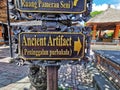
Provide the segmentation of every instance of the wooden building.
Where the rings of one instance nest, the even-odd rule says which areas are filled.
[[[6,25],[7,21],[7,6],[6,8],[7,4],[6,6],[6,0],[0,0],[0,44],[2,44],[7,41],[8,41],[8,34],[7,23]]]
[[[109,8],[100,14],[95,16],[95,17],[90,19],[87,23],[87,26],[90,26],[92,29],[93,30],[92,35],[92,41],[96,41],[96,37],[97,31],[99,31],[98,38],[102,37],[101,36],[101,32],[104,30],[114,30],[113,38],[112,41],[115,42],[119,42],[119,38],[120,26],[120,10],[116,9],[113,9],[109,7]]]

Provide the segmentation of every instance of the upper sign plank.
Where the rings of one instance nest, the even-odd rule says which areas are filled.
[[[86,0],[15,0],[15,4],[17,9],[23,12],[36,12],[51,13],[82,13],[86,11]]]

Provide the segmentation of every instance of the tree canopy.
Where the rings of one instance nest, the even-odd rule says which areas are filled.
[[[104,11],[93,11],[95,12],[91,12],[91,14],[90,14],[92,18],[99,14],[100,14]]]

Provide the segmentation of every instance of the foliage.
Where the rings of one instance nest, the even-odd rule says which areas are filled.
[[[58,90],[65,90],[61,87],[59,87]]]
[[[120,30],[119,32],[119,39],[120,37]]]
[[[91,12],[90,14],[92,18],[99,14],[100,14],[104,11],[93,11],[95,12]]]
[[[111,37],[113,36],[113,32],[106,34],[110,37]]]
[[[58,87],[58,90],[71,90],[73,89],[69,88]]]
[[[111,37],[113,36],[114,32],[110,32],[112,33],[107,33],[108,36]],[[120,36],[120,30],[119,32],[119,38]]]

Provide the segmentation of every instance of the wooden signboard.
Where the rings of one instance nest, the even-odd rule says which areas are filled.
[[[41,12],[46,13],[44,12],[51,13],[82,13],[86,11],[86,0],[15,0],[16,5],[15,3],[15,5],[17,9],[23,12]]]
[[[28,32],[24,32],[19,35],[19,39],[20,55],[26,60],[63,60],[67,59],[72,60],[74,59],[78,60],[78,59],[83,57],[84,55],[84,46],[85,38],[83,34],[79,33],[71,33],[63,32],[65,33],[58,32],[54,33],[56,32],[43,32],[45,33],[37,32],[32,32],[26,33]]]

